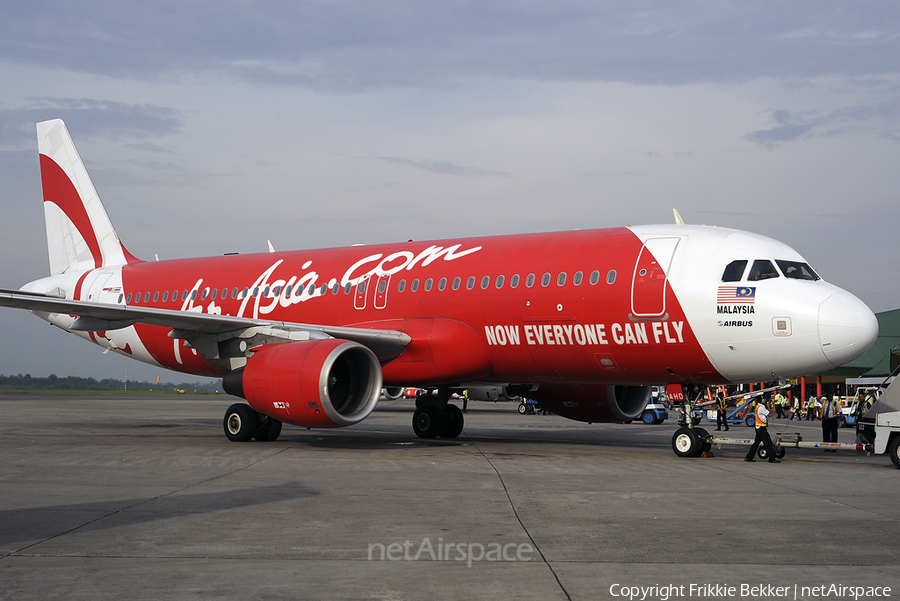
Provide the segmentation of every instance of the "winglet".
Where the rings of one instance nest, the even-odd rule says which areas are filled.
[[[675,223],[678,225],[684,225],[685,223],[683,219],[680,214],[676,208],[673,208],[674,217],[675,219]]]

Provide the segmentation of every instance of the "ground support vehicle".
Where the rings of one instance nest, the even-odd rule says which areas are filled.
[[[647,404],[639,419],[644,423],[649,425],[652,424],[659,424],[664,422],[669,416],[668,412],[663,404]]]

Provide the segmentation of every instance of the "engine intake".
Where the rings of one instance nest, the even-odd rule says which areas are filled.
[[[242,369],[231,372],[223,378],[223,388],[227,393],[245,398],[256,411],[285,422],[304,427],[340,427],[352,425],[365,419],[373,410],[378,401],[382,385],[382,375],[380,363],[372,351],[359,343],[338,339],[324,339],[267,345],[255,352]]]

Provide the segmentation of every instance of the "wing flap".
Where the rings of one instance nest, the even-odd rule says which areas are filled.
[[[369,347],[382,361],[398,356],[411,341],[411,337],[401,331],[275,321],[187,311],[177,311],[158,308],[103,304],[85,301],[78,301],[14,290],[0,289],[0,306],[25,309],[36,312],[66,314],[78,317],[72,328],[82,331],[115,330],[139,323],[172,328],[177,338],[191,339],[195,336],[230,334],[229,338],[238,338],[242,331],[254,328],[263,328],[271,332],[281,332],[284,341],[298,339],[291,333],[308,332],[314,337],[326,336],[354,341]]]

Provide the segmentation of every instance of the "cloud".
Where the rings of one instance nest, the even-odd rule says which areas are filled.
[[[52,118],[61,118],[78,139],[102,138],[114,140],[132,139],[143,140],[149,137],[178,133],[182,127],[181,113],[175,109],[145,104],[129,104],[118,102],[89,99],[49,98],[32,98],[28,107],[5,109],[0,109],[0,130],[5,148],[29,149],[35,146],[35,123]]]
[[[408,166],[438,174],[468,177],[502,177],[506,178],[513,177],[509,173],[497,171],[484,170],[477,168],[458,165],[443,161],[433,160],[415,160],[393,157],[380,156],[376,159],[386,162],[399,165]]]
[[[770,118],[774,123],[773,127],[749,132],[745,137],[748,141],[768,147],[776,147],[808,136],[829,136],[843,134],[851,131],[874,130],[877,135],[893,141],[897,141],[896,133],[900,115],[900,100],[890,100],[867,105],[853,105],[844,107],[822,114],[794,112],[782,109],[770,111]]]
[[[151,80],[174,73],[225,72],[238,79],[323,89],[354,90],[394,86],[435,86],[473,77],[507,77],[554,81],[613,81],[673,85],[714,81],[743,81],[763,76],[779,78],[897,73],[900,50],[900,16],[891,3],[849,4],[839,0],[792,2],[789,8],[774,0],[750,3],[673,3],[660,0],[635,3],[563,1],[541,2],[423,0],[419,2],[350,0],[333,2],[253,1],[231,3],[160,1],[155,3],[91,1],[78,3],[35,0],[6,9],[0,28],[0,60],[111,76]]]

